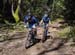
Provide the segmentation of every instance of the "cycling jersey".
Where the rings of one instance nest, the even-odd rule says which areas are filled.
[[[43,22],[45,23],[49,23],[50,18],[48,17],[43,17]]]
[[[24,22],[27,23],[28,21],[28,27],[30,31],[32,28],[36,28],[36,23],[38,23],[38,21],[33,15],[29,21],[30,15],[29,17],[28,15],[24,17]]]
[[[32,16],[30,21],[28,20],[30,16],[25,16],[24,19],[25,24],[27,21],[28,23],[33,25],[34,24],[38,22],[38,20],[33,16]]]

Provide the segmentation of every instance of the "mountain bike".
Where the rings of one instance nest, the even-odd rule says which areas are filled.
[[[44,25],[43,37],[42,42],[46,41],[48,32],[48,25]]]
[[[25,46],[26,49],[30,47],[35,44],[35,37],[37,34],[37,30],[33,28],[31,29],[33,30],[29,31],[26,41]]]

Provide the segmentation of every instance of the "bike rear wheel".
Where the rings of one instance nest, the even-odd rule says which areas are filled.
[[[43,36],[42,42],[45,42],[47,38],[47,36],[48,30],[46,29],[44,29]]]
[[[30,47],[32,42],[31,38],[31,34],[29,33],[26,40],[25,44],[25,48],[29,48]]]

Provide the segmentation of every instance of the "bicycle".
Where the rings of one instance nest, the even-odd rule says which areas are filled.
[[[31,31],[29,31],[26,41],[25,46],[26,49],[30,47],[35,44],[35,36],[37,35],[36,31],[38,31],[32,28]]]
[[[44,29],[43,36],[42,42],[46,41],[48,32],[48,27],[45,23],[44,25]]]

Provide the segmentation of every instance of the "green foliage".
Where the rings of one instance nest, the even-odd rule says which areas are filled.
[[[16,23],[20,20],[19,13],[20,5],[19,5],[21,2],[21,0],[18,0],[17,8],[16,9],[14,13],[13,7],[13,3],[12,6],[12,14],[16,22]]]
[[[30,9],[33,14],[40,17],[44,14],[45,10],[47,10],[48,8],[51,10],[49,13],[52,18],[52,19],[56,17],[61,17],[61,16],[63,17],[62,12],[63,12],[63,9],[66,9],[64,8],[65,6],[64,6],[64,0],[22,0],[22,1],[21,0],[8,0],[8,1],[5,1],[5,3],[2,3],[0,5],[2,4],[4,6],[2,7],[3,10],[1,14],[4,16],[6,12],[9,14],[11,13],[12,16],[12,15],[15,21],[18,22],[20,20],[20,16],[21,16],[23,19],[24,15],[26,14],[28,9]],[[13,5],[13,12],[11,12],[11,6],[12,6],[12,3],[16,5]],[[8,5],[8,9],[9,9],[10,13],[8,12],[8,10],[5,10],[5,8],[7,8],[6,5]],[[20,4],[18,3],[20,1],[22,2]],[[19,15],[19,11],[20,11],[21,15]],[[11,18],[11,16],[9,15],[9,18]],[[5,4],[7,4],[5,5]],[[5,11],[7,11],[5,12]],[[4,1],[4,0],[3,0]],[[20,9],[19,9],[20,8]],[[6,17],[5,17],[6,18]]]
[[[65,9],[66,8],[64,13],[64,17],[66,21],[69,21],[69,23],[73,24],[73,20],[75,20],[75,0],[66,0],[64,1],[65,5]]]
[[[20,19],[19,16],[18,11],[19,13],[19,8],[17,6],[15,13],[13,12],[12,14],[16,22],[16,24],[19,20]]]
[[[62,17],[63,19],[63,11],[65,8],[64,4],[64,0],[53,0],[52,9],[52,18],[54,18],[59,17],[57,18]]]
[[[75,42],[75,26],[68,26],[63,29],[58,33],[61,38],[64,38],[71,39],[73,39],[71,40]]]
[[[75,43],[75,27],[71,27],[70,29],[71,29],[69,33],[67,34],[67,38],[72,38]]]
[[[25,14],[26,14],[28,9],[30,9],[34,15],[41,17],[44,13],[45,10],[47,10],[48,7],[50,9],[49,15],[51,16],[51,18],[55,20],[55,18],[58,18],[58,17],[64,17],[63,14],[67,14],[67,15],[65,15],[66,17],[65,18],[66,19],[68,17],[70,19],[74,18],[74,13],[75,13],[74,11],[75,10],[74,6],[75,6],[75,3],[74,3],[75,1],[74,2],[70,0],[22,0],[20,5],[19,5],[20,9],[18,7],[17,5],[18,5],[18,2],[19,0],[7,0],[5,1],[5,0],[1,0],[2,3],[0,3],[0,14],[4,17],[5,16],[4,20],[6,18],[6,14],[12,14],[12,16],[10,15],[7,17],[8,19],[11,18],[13,16],[16,22],[18,22],[20,20],[20,16],[22,17],[22,20]],[[11,12],[12,1],[13,1],[13,4],[15,4],[13,7],[14,12],[13,13]],[[19,10],[20,10],[21,15],[19,15]],[[64,11],[66,9],[66,13]],[[7,9],[7,7],[9,8]],[[3,2],[5,2],[3,3]],[[6,6],[6,5],[8,5]],[[71,5],[73,5],[71,6]],[[72,16],[70,17],[70,16]],[[16,2],[15,2],[16,1]],[[71,2],[70,1],[71,1]],[[15,3],[16,3],[16,4]],[[72,3],[72,4],[71,4]],[[71,7],[71,8],[70,8]],[[10,12],[9,12],[10,11]],[[73,13],[73,14],[72,13]],[[72,17],[72,18],[71,17]]]
[[[64,28],[58,33],[61,38],[67,38],[68,33],[70,33],[70,27],[68,26]]]

